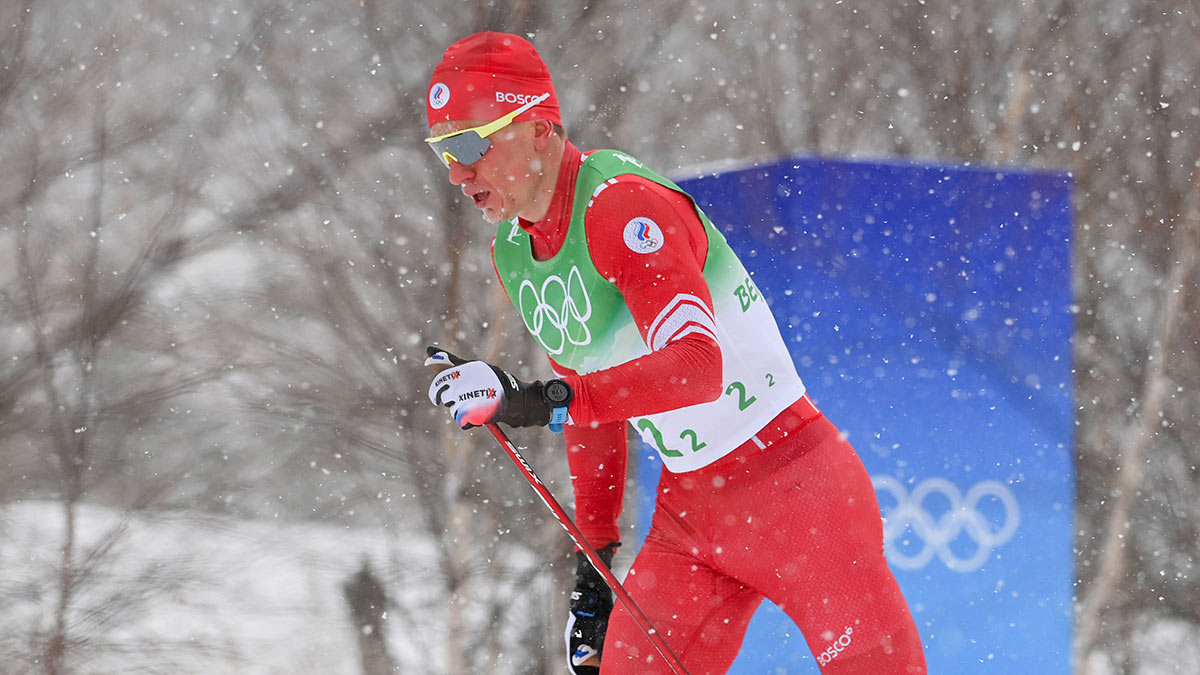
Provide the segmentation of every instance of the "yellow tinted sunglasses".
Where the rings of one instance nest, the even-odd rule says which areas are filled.
[[[520,115],[549,97],[549,92],[528,100],[525,104],[513,111],[487,124],[434,137],[424,139],[445,166],[449,167],[450,159],[467,166],[481,159],[492,144],[487,137],[512,123]]]

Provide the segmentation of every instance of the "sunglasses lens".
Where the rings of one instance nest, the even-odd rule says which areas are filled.
[[[473,129],[429,143],[429,145],[442,162],[448,167],[449,163],[447,158],[453,159],[461,164],[468,165],[472,164],[480,159],[490,147],[490,141],[482,137]]]

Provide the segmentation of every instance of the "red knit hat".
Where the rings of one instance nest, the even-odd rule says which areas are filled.
[[[447,49],[441,62],[435,67],[427,96],[427,116],[430,127],[440,122],[468,120],[489,122],[515,110],[532,98],[548,92],[549,97],[520,116],[520,120],[547,119],[561,126],[560,108],[547,66],[532,45],[520,36],[494,32],[484,32],[471,35],[456,42]]]

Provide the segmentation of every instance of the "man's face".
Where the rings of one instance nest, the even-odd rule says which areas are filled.
[[[516,122],[488,136],[491,146],[480,159],[467,166],[452,159],[449,163],[449,176],[452,183],[461,186],[463,193],[471,198],[486,220],[492,223],[498,223],[519,214],[533,203],[543,166],[534,148],[532,122]],[[440,122],[429,129],[432,137],[478,126],[487,122],[473,121]]]

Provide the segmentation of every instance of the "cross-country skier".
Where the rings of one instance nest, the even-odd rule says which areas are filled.
[[[513,426],[547,425],[564,431],[578,527],[609,563],[620,541],[618,522],[626,470],[627,423],[661,454],[664,465],[650,531],[628,574],[624,585],[692,675],[726,672],[738,654],[749,621],[764,597],[779,606],[800,628],[823,673],[887,674],[927,672],[918,631],[883,554],[882,523],[871,480],[850,444],[810,400],[761,292],[720,233],[686,193],[631,155],[610,150],[582,152],[567,139],[549,70],[533,46],[519,36],[490,32],[471,35],[449,46],[433,73],[427,95],[428,144],[465,194],[497,229],[492,252],[498,277],[534,338],[549,355],[555,379],[523,383],[496,365],[473,361],[439,374],[430,389],[431,401],[449,407],[461,428],[498,422]],[[616,607],[603,580],[581,555],[567,623],[567,660],[573,674],[670,672],[622,606]]]

